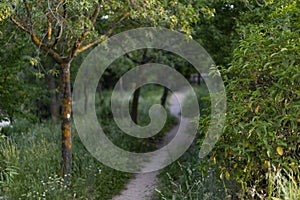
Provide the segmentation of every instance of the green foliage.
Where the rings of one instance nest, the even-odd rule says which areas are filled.
[[[300,28],[299,17],[299,6],[296,1],[286,0],[269,4],[249,11],[246,15],[252,15],[260,19],[254,23],[239,27],[243,38],[234,52],[234,58],[229,68],[222,71],[226,85],[228,100],[227,122],[221,138],[213,153],[222,172],[230,172],[232,178],[241,184],[245,195],[266,196],[269,181],[266,175],[269,166],[275,166],[279,169],[283,168],[288,170],[292,170],[295,174],[299,174],[300,165],[299,160],[299,148],[300,84],[299,80],[300,63],[299,32]]]
[[[173,30],[177,30],[187,34],[187,35],[191,36],[192,31],[192,27],[191,25],[197,22],[199,18],[199,9],[202,8],[208,12],[209,8],[199,7],[201,6],[194,7],[190,1],[183,1],[173,0],[167,1],[151,0],[147,0],[149,1],[136,2],[129,6],[134,9],[132,9],[131,17],[135,20],[137,19],[141,21],[139,25],[148,26],[162,27],[169,28]],[[140,6],[142,6],[142,9],[135,9]]]
[[[101,95],[99,103],[96,104],[98,118],[103,127],[104,132],[105,132],[110,140],[119,147],[128,151],[135,152],[146,152],[150,151],[155,150],[155,145],[154,147],[153,142],[158,140],[167,131],[177,122],[176,118],[172,117],[168,112],[168,118],[166,123],[162,130],[159,133],[152,137],[144,139],[134,137],[123,133],[123,131],[119,129],[117,125],[114,121],[110,120],[112,118],[111,105],[110,106],[111,101],[110,99],[112,91],[103,91]],[[142,126],[147,125],[150,121],[149,115],[149,111],[150,107],[154,104],[160,104],[160,98],[163,92],[162,87],[157,85],[149,85],[141,87],[141,95],[139,100],[138,115],[138,124]]]
[[[16,123],[7,132],[7,138],[10,142],[0,148],[0,152],[4,152],[6,159],[11,167],[15,171],[5,171],[6,174],[11,173],[13,176],[13,182],[6,182],[5,187],[0,184],[1,192],[8,199],[65,199],[111,199],[112,196],[122,190],[125,184],[131,176],[131,174],[117,171],[103,165],[98,161],[86,150],[72,124],[73,136],[73,169],[72,184],[69,189],[66,188],[61,177],[60,162],[60,155],[61,149],[59,145],[61,137],[59,133],[60,125],[47,122],[34,124],[26,119],[16,119]],[[148,151],[154,148],[154,140],[162,136],[162,132],[158,137],[147,140],[134,140],[119,130],[116,124],[112,123],[112,115],[109,114],[110,110],[110,99],[111,91],[103,91],[101,98],[96,100],[96,105],[98,116],[106,134],[111,140],[122,148],[137,152]],[[158,103],[163,90],[153,86],[141,92],[140,121],[147,124],[148,110],[143,108],[149,108],[153,103]],[[177,121],[171,118],[167,123],[163,131],[167,131]],[[0,173],[3,165],[0,164]],[[14,174],[16,171],[18,175]]]
[[[17,174],[18,176],[18,170],[19,170],[16,166],[16,162],[18,158],[18,152],[16,148],[9,139],[0,133],[0,187],[0,191],[2,191],[10,184],[12,184],[14,179]],[[1,132],[1,126],[0,128],[0,132]]]
[[[197,39],[210,53],[218,65],[224,65],[222,73],[226,86],[228,101],[227,120],[223,135],[211,156],[212,160],[199,161],[196,154],[187,154],[179,163],[173,164],[164,171],[158,199],[194,199],[215,198],[216,186],[222,200],[223,194],[230,195],[242,188],[240,198],[296,199],[299,195],[300,148],[299,144],[300,102],[300,57],[299,53],[300,23],[299,2],[290,0],[278,1],[269,0],[259,1],[241,0],[217,1],[194,1],[180,0],[160,1],[156,0],[138,1],[102,1],[99,14],[95,24],[92,23],[91,16],[98,0],[63,1],[29,1],[34,29],[39,38],[45,38],[51,20],[52,36],[47,43],[53,44],[57,37],[63,40],[53,48],[61,55],[68,55],[75,42],[80,40],[84,31],[89,29],[84,45],[107,33],[112,26],[117,32],[142,26],[160,26],[180,31]],[[42,106],[48,104],[48,92],[45,88],[44,77],[48,72],[44,59],[39,56],[40,48],[34,49],[28,38],[13,29],[7,20],[12,16],[28,25],[28,16],[24,4],[14,5],[18,12],[13,11],[12,1],[0,1],[0,60],[0,121],[2,115],[17,119],[13,129],[4,130],[7,137],[0,137],[0,198],[17,199],[107,199],[120,190],[130,176],[103,166],[88,153],[75,133],[73,137],[74,148],[73,157],[74,174],[72,187],[66,191],[60,177],[60,140],[59,127],[50,123],[32,125],[30,121],[18,119],[21,113],[32,119],[45,114],[40,112],[48,109]],[[109,138],[123,149],[138,152],[142,152],[154,149],[153,142],[162,135],[146,140],[133,138],[122,133],[113,121],[110,109],[110,101],[105,95],[110,96],[111,92],[104,91],[97,102],[97,114]],[[149,88],[141,90],[139,123],[143,125],[149,123],[148,113],[150,105],[160,102],[161,88]],[[190,73],[184,62],[171,56],[165,56],[163,52],[152,51],[149,55],[155,57],[155,61],[166,63],[185,75]],[[117,70],[105,72],[106,80],[112,80],[104,87],[110,87],[117,77],[135,65],[119,58]],[[201,115],[200,133],[204,135],[210,118]],[[169,129],[177,121],[172,117],[164,127],[163,132]],[[129,16],[119,27],[117,22],[123,14],[129,12]],[[206,94],[200,87],[200,108],[206,108],[208,104],[202,104],[202,97]],[[80,66],[82,56],[72,64]],[[134,58],[140,57],[139,53],[131,52]],[[55,68],[48,73],[59,74]],[[183,106],[190,106],[187,98]],[[63,29],[61,36],[57,35],[61,27]],[[226,66],[232,58],[230,68]],[[77,69],[72,67],[72,74]],[[203,138],[198,138],[199,145]],[[242,186],[235,186],[236,181]],[[226,187],[221,186],[221,180]],[[237,44],[238,36],[241,40]]]
[[[18,175],[14,176],[14,180],[6,183],[2,190],[2,194],[9,199],[62,199],[73,198],[77,199],[88,198],[103,199],[111,198],[112,195],[121,189],[130,176],[129,174],[119,172],[102,165],[94,158],[90,154],[84,147],[76,133],[73,138],[73,164],[74,168],[73,177],[73,183],[70,189],[66,189],[60,176],[60,147],[56,144],[60,143],[59,125],[48,123],[31,125],[25,120],[17,120],[14,127],[11,131],[9,138],[11,142],[6,144],[6,146],[1,147],[1,152],[5,153],[6,160],[15,165],[9,165],[17,168],[5,167],[8,169],[17,169]],[[11,173],[13,176],[13,171],[5,171],[6,174]]]
[[[222,181],[218,176],[216,166],[209,160],[199,160],[198,155],[198,148],[194,143],[190,148],[177,162],[173,163],[167,167],[160,173],[159,177],[160,183],[156,191],[157,193],[154,199],[165,200],[173,199],[178,200],[185,199],[190,200],[201,199],[230,199],[230,196],[226,192],[226,188],[224,188]]]
[[[50,91],[48,91],[46,84],[47,79],[45,77],[51,73],[57,73],[54,68],[51,72],[47,70],[49,62],[45,57],[40,57],[39,53],[39,49],[35,49],[31,44],[29,39],[25,37],[25,33],[19,32],[17,28],[8,23],[4,22],[0,25],[0,29],[4,35],[0,35],[0,43],[1,47],[0,51],[0,118],[7,117],[13,122],[13,118],[24,117],[29,118],[35,121],[39,119],[43,119],[49,116],[48,106],[49,102],[49,95]]]
[[[23,37],[11,28],[12,27],[5,23],[1,23],[0,26],[2,30],[3,35],[0,36],[0,44],[2,48],[0,50],[1,59],[0,70],[0,120],[2,115],[11,118],[16,115],[20,113],[21,105],[25,103],[25,99],[29,97],[29,92],[24,85],[23,74],[24,76],[24,69],[26,65],[26,61],[22,59],[22,55],[18,52],[28,52],[27,41],[20,37]]]
[[[196,143],[193,143],[187,152],[175,163],[173,163],[164,169],[159,176],[160,183],[156,191],[157,193],[155,199],[160,199],[164,200],[171,199],[187,199],[191,200],[198,199],[230,199],[228,189],[223,187],[223,181],[228,182],[225,180],[221,180],[218,175],[217,171],[217,167],[212,160],[208,159],[199,160],[198,154],[199,150]],[[207,86],[203,85],[193,87],[198,99],[201,115],[204,119],[209,112],[210,105]],[[190,107],[190,94],[188,93],[183,102],[183,107]],[[200,143],[201,136],[199,134],[196,141]]]
[[[279,199],[286,200],[291,200],[298,199],[300,196],[300,188],[299,184],[300,178],[299,174],[295,176],[295,175],[292,171],[288,171],[283,169],[278,169],[277,170],[275,166],[270,166],[267,175],[269,181],[268,190],[268,199],[277,200],[281,200]]]
[[[17,2],[14,1],[8,2],[9,1],[1,0],[0,3],[0,23],[1,23],[11,15],[13,11],[12,4]],[[0,32],[1,34],[1,30]]]
[[[238,40],[238,34],[236,30],[236,26],[239,18],[245,14],[244,11],[248,10],[245,5],[242,1],[210,1],[207,6],[215,10],[214,16],[210,18],[205,17],[201,18],[197,24],[194,28],[193,38],[199,42],[211,56],[217,65],[222,65],[227,66],[232,58],[232,52],[236,45]]]
[[[208,109],[210,106],[210,100],[209,93],[208,89],[205,84],[201,84],[203,85],[193,87],[194,91],[197,96],[197,98],[199,106],[200,111],[200,115],[206,116],[208,113],[209,112]],[[188,93],[185,97],[182,104],[182,109],[187,109],[191,107],[191,100],[190,96],[193,94]]]
[[[0,57],[1,61],[0,66],[0,121],[2,117],[8,117],[13,123],[13,119],[21,116],[37,120],[37,118],[41,118],[48,115],[47,108],[49,91],[46,89],[44,76],[48,73],[45,68],[41,63],[41,59],[37,50],[30,44],[30,40],[17,30],[11,24],[3,22],[0,26],[3,34],[0,37],[0,44],[2,47],[0,50]]]

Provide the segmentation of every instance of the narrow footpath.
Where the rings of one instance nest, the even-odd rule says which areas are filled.
[[[155,189],[157,184],[157,178],[156,178],[160,171],[155,171],[155,172],[135,174],[134,178],[133,178],[127,183],[125,187],[126,189],[121,192],[120,195],[113,197],[112,200],[151,200],[152,195],[155,193]],[[169,109],[171,114],[179,119],[180,119],[180,105],[182,102],[185,95],[184,91],[173,92],[169,100]],[[157,145],[157,149],[169,143],[176,134],[179,127],[179,123],[178,125],[174,126],[170,131],[165,134],[161,142]],[[153,157],[149,162],[145,164],[145,167],[154,165],[158,162],[157,159],[165,159],[163,158],[159,158]]]

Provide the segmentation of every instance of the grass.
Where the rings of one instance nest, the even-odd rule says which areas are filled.
[[[159,174],[160,184],[156,191],[157,193],[155,199],[158,200],[177,200],[187,199],[191,200],[214,199],[225,199],[229,197],[222,181],[218,175],[218,171],[210,159],[206,159],[200,160],[198,156],[199,148],[196,142],[199,136],[184,155],[176,162],[170,165]],[[210,104],[208,94],[208,89],[204,84],[199,86],[194,86],[193,88],[197,96],[201,115],[209,113],[208,109]],[[189,92],[183,101],[183,107],[190,108],[191,106],[191,101],[190,94]]]
[[[61,178],[61,171],[60,167],[61,159],[61,144],[60,125],[50,121],[34,124],[25,119],[18,119],[11,129],[5,130],[6,137],[2,136],[0,142],[0,148],[3,161],[0,160],[0,174],[10,174],[9,170],[5,171],[1,170],[3,168],[11,169],[12,174],[10,180],[4,179],[0,184],[0,198],[9,199],[50,199],[54,200],[63,199],[110,199],[124,188],[125,183],[129,180],[132,175],[128,173],[117,171],[103,165],[93,157],[85,148],[81,142],[74,126],[72,127],[73,139],[73,165],[72,184],[70,188],[65,188]],[[163,133],[173,126],[176,122],[175,118],[170,118],[161,132],[158,136],[147,139],[136,139],[122,133],[113,121],[108,106],[110,101],[105,94],[97,103],[98,105],[97,109],[99,120],[103,125],[106,134],[119,146],[128,150],[138,152],[148,151],[154,148],[154,143]],[[162,90],[153,86],[142,91],[139,108],[139,121],[143,123],[147,123],[148,117],[147,109],[154,103],[159,103]],[[106,95],[111,93],[109,91],[105,91]]]
[[[297,175],[291,170],[289,171],[283,168],[279,168],[273,165],[270,165],[267,172],[265,176],[266,180],[266,188],[262,191],[258,191],[255,187],[255,185],[248,188],[247,189],[247,193],[246,195],[244,194],[243,198],[252,199],[255,197],[256,199],[279,200],[299,200],[300,198],[300,177],[298,173]]]
[[[278,169],[274,166],[273,166],[269,168],[269,171],[267,175],[268,181],[268,198],[266,199],[273,200],[299,200],[300,198],[300,176],[295,176],[293,172],[284,170],[285,169]]]
[[[130,178],[129,174],[119,172],[104,166],[91,156],[81,143],[75,130],[73,127],[73,170],[72,185],[70,189],[65,188],[60,177],[61,172],[60,169],[61,154],[60,139],[60,126],[49,122],[41,124],[34,124],[25,132],[19,132],[12,131],[7,139],[10,148],[5,148],[5,158],[15,161],[9,161],[17,170],[18,175],[16,175],[11,183],[6,185],[3,191],[7,199],[84,199],[86,198],[91,199],[99,197],[108,198],[121,189],[126,181]],[[10,149],[16,149],[13,153]]]
[[[160,184],[156,190],[157,194],[156,195],[155,200],[181,200],[185,199],[190,200],[201,200],[208,199],[206,200],[216,199],[221,200],[226,199],[227,195],[222,180],[218,176],[214,164],[209,160],[199,160],[198,155],[199,150],[196,144],[193,144],[185,154],[176,162],[170,165],[161,172],[159,176]]]
[[[199,147],[195,142],[189,149],[177,162],[170,165],[161,172],[159,176],[160,184],[156,190],[156,195],[155,200],[185,200],[198,200],[211,199],[215,200],[232,199],[258,199],[256,198],[272,200],[300,200],[300,179],[299,175],[295,175],[292,171],[287,171],[283,169],[279,169],[275,166],[269,167],[269,171],[266,175],[266,192],[256,191],[255,188],[247,188],[249,191],[248,195],[242,194],[240,185],[233,180],[229,175],[227,178],[223,170],[214,164],[213,160],[208,157],[202,160],[198,159]],[[204,87],[197,87],[195,91],[198,97],[200,109],[201,109],[205,112],[209,104],[204,96],[207,92]],[[188,95],[183,102],[183,106],[190,106],[189,95]],[[201,143],[202,139],[201,136],[198,136],[197,142]],[[200,102],[201,98],[204,102]]]

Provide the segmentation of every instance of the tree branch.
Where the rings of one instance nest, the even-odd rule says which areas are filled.
[[[93,13],[93,16],[92,14],[90,21],[91,19],[92,24],[95,24],[97,18],[99,14],[100,8],[100,4],[101,6],[100,1],[98,1],[97,5]]]
[[[48,22],[47,21],[48,27],[47,34],[48,44],[51,40],[52,34],[52,21],[49,13],[47,14],[46,15]]]
[[[88,32],[87,30],[83,32],[80,39],[74,43],[71,53],[69,57],[71,59],[76,56],[79,52],[78,51],[79,48],[85,40],[88,34],[89,34],[89,30]]]
[[[131,13],[127,12],[125,13],[124,13],[118,21],[114,23],[112,27],[103,35],[102,35],[97,39],[91,42],[84,46],[77,48],[77,50],[76,50],[74,55],[76,56],[77,54],[82,52],[97,44],[101,42],[107,37],[111,35],[116,26],[120,23],[128,16],[129,16],[129,14]]]
[[[48,47],[48,46],[44,44],[39,40],[34,32],[26,28],[19,22],[12,17],[10,17],[11,21],[20,29],[26,32],[30,35],[32,40],[35,45],[44,50],[58,63],[59,63],[63,62],[63,58],[52,49]]]
[[[29,29],[28,29],[23,25],[12,17],[10,17],[10,20],[20,29],[30,34],[31,33]]]
[[[55,39],[55,40],[52,45],[52,48],[56,48],[55,47],[60,40],[62,36],[63,29],[63,25],[60,21],[59,30],[57,32]]]
[[[27,14],[30,24],[30,28],[32,31],[33,27],[32,16],[30,11],[30,7],[27,1],[28,0],[23,0],[23,2],[26,8]]]
[[[136,64],[141,64],[141,61],[137,61],[139,60],[132,58],[134,57],[129,56],[129,54],[125,54],[126,57],[130,60]]]
[[[60,64],[61,63],[64,61],[64,58],[62,57],[56,52],[51,48],[49,47],[45,44],[40,41],[37,37],[35,33],[31,32],[30,34],[33,42],[34,42],[35,45],[44,50],[58,63]]]
[[[86,38],[90,32],[90,30],[88,30],[85,28],[84,32],[82,34],[80,39],[74,43],[74,45],[72,49],[71,55],[70,56],[71,58],[75,56],[79,53],[78,50],[83,43],[86,39]],[[96,7],[93,13],[93,14],[90,19],[94,25],[94,22],[95,24],[97,18],[99,14],[100,6],[100,2],[98,2]]]
[[[53,12],[50,7],[50,1],[48,0],[48,5],[49,9],[56,19],[58,21],[59,25],[59,30],[58,30],[54,41],[52,45],[52,48],[56,48],[55,47],[61,39],[63,31],[63,23],[62,21],[64,20],[60,20],[54,16]],[[63,13],[62,18],[65,19],[67,14],[66,9],[66,5],[64,1],[63,1],[59,3],[56,9],[56,13],[59,17],[58,9],[60,6],[61,4],[63,7]]]

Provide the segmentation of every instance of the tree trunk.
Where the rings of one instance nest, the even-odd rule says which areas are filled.
[[[165,109],[165,105],[168,94],[168,88],[166,87],[164,87],[163,94],[161,98],[161,104]]]
[[[201,78],[202,78],[200,73],[198,73],[197,84],[200,85],[201,83]]]
[[[101,98],[102,94],[102,86],[100,82],[99,81],[96,91],[98,92],[99,98]]]
[[[138,112],[138,104],[140,93],[140,88],[137,88],[134,92],[134,94],[131,108],[131,112],[130,114],[133,122],[137,124]],[[149,61],[149,58],[147,56],[147,49],[144,49],[142,57],[140,64],[139,62],[140,65],[145,64]],[[141,71],[137,78],[138,86],[140,82],[141,84],[141,76],[143,73],[143,71]]]
[[[72,148],[71,127],[71,104],[72,100],[71,97],[70,76],[70,63],[64,63],[62,64],[61,65],[62,71],[63,87],[62,118],[61,131],[62,129],[62,175],[66,185],[69,186],[71,182],[72,162]]]
[[[131,111],[131,117],[133,122],[137,124],[138,110],[138,104],[140,92],[140,88],[137,88],[134,92],[132,104]]]

